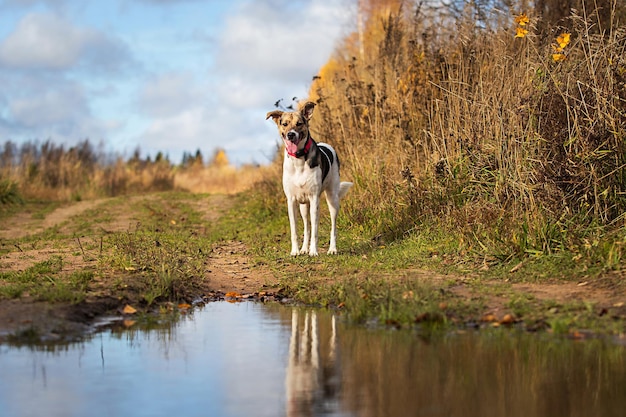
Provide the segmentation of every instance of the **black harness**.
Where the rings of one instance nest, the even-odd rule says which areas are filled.
[[[334,157],[332,151],[327,147],[323,145],[318,145],[318,148],[321,152],[320,159],[320,163],[322,171],[322,181],[324,180],[329,172],[331,167],[334,162]]]

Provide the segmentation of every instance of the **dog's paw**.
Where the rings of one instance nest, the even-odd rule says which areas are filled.
[[[309,251],[309,256],[316,257],[318,256],[318,254],[317,250],[313,250],[313,249]]]
[[[290,254],[291,256],[295,257],[299,255],[301,253],[297,250],[292,250]]]
[[[337,252],[336,248],[329,248],[327,252],[328,255],[336,255],[337,253]]]

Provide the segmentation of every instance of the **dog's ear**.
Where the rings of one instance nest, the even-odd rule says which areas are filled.
[[[310,101],[308,101],[301,107],[300,111],[307,121],[312,117],[313,111],[316,104]]]
[[[283,111],[277,110],[273,110],[275,111],[268,112],[266,116],[266,120],[270,118],[270,116],[277,125],[278,125],[281,117],[283,113]]]

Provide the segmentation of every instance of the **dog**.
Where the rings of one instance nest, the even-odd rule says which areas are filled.
[[[291,256],[308,253],[309,256],[318,256],[318,233],[320,197],[324,191],[331,218],[331,230],[328,254],[336,254],[337,227],[336,223],[341,200],[347,193],[354,183],[340,181],[340,164],[335,150],[328,144],[318,143],[310,136],[309,123],[316,103],[309,101],[300,106],[299,111],[288,112],[276,110],[267,113],[266,120],[272,118],[285,145],[282,182],[287,201],[291,238]],[[298,250],[298,241],[296,212],[298,205],[304,224],[304,233],[302,246]]]

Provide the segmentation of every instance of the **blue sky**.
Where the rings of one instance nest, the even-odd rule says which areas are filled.
[[[267,163],[273,156],[278,142],[275,127],[264,118],[277,99],[305,98],[312,77],[327,60],[341,38],[351,31],[354,20],[354,0],[224,0],[0,0],[0,143],[50,140],[69,145],[88,138],[95,144],[102,142],[106,151],[129,155],[139,146],[143,156],[162,151],[178,164],[184,151],[194,152],[199,148],[207,158],[218,147],[225,148],[232,163]]]

